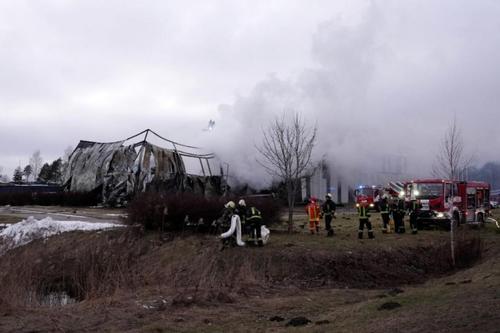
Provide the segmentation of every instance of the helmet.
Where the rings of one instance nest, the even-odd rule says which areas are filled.
[[[246,206],[246,204],[244,200],[242,199],[240,199],[238,203],[238,205],[242,206]]]
[[[332,194],[331,193],[327,193],[326,196],[326,198],[330,198],[331,199],[332,198]]]
[[[230,208],[234,209],[235,207],[235,203],[232,201],[227,202],[224,206],[226,208]]]
[[[311,203],[313,203],[317,201],[317,198],[315,197],[311,197],[310,200]]]

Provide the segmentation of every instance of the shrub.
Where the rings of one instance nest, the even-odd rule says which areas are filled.
[[[197,226],[198,230],[203,231],[208,230],[212,222],[221,216],[224,204],[230,200],[237,202],[239,199],[215,197],[208,198],[190,193],[169,194],[165,194],[154,192],[145,192],[138,195],[129,203],[127,224],[140,224],[147,230],[152,230],[179,231],[184,229],[188,224]],[[261,211],[265,224],[271,224],[279,220],[281,205],[272,199],[252,198],[245,198],[248,206],[255,206]]]
[[[158,230],[163,228],[168,231],[178,231],[183,229],[187,222],[196,223],[203,218],[203,225],[208,225],[220,215],[223,205],[223,201],[218,198],[205,198],[201,196],[188,193],[176,194],[162,194],[155,192],[146,192],[138,195],[132,200],[128,207],[128,223],[133,224],[137,223],[142,225],[147,230]]]
[[[98,199],[95,193],[59,192],[42,193],[30,192],[12,192],[8,193],[0,193],[0,205],[12,205],[17,206],[32,205],[49,206],[53,205],[68,206],[93,206],[98,204]]]
[[[267,225],[271,225],[279,222],[280,218],[283,208],[282,202],[279,200],[269,197],[270,198],[252,197],[248,197],[244,199],[248,207],[254,206],[261,212],[263,219],[263,223]]]

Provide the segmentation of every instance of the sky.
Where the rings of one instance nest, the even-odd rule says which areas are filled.
[[[232,175],[262,186],[270,179],[255,161],[259,158],[255,148],[261,141],[262,132],[274,118],[284,113],[299,113],[307,124],[318,127],[318,137],[314,153],[315,160],[325,158],[340,170],[380,169],[381,156],[404,157],[408,174],[427,177],[445,131],[454,118],[461,129],[467,151],[478,164],[499,159],[500,136],[496,135],[500,121],[500,2],[492,0],[322,1],[318,0],[218,1],[72,1],[68,0],[16,1],[0,0],[0,166],[11,178],[16,165],[24,167],[35,150],[39,150],[45,162],[49,162],[63,155],[67,147],[75,147],[80,139],[104,142],[120,140],[149,128],[170,139],[217,153],[230,166]],[[204,131],[210,119],[216,120],[213,131]]]

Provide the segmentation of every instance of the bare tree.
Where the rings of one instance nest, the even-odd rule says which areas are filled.
[[[69,166],[69,162],[71,155],[74,150],[72,146],[66,146],[68,147],[64,150],[64,154],[62,158],[61,173],[61,180],[59,181],[63,182],[66,178],[66,174],[68,171]]]
[[[33,179],[35,179],[36,180],[40,171],[43,161],[42,156],[41,158],[40,150],[36,150],[30,158],[29,163],[31,167],[32,171]]]
[[[441,142],[440,149],[436,157],[432,172],[434,176],[441,178],[445,178],[453,180],[456,180],[465,175],[465,171],[471,166],[472,157],[466,157],[464,153],[464,144],[460,128],[458,126],[455,117],[449,126]]]
[[[257,161],[262,165],[269,174],[278,178],[286,185],[288,208],[288,227],[289,231],[293,231],[293,215],[294,201],[298,188],[300,179],[310,165],[312,152],[316,138],[317,128],[308,126],[298,114],[294,114],[293,117],[287,117],[284,112],[281,117],[277,117],[269,127],[263,130],[263,141],[261,145],[256,147],[263,159]]]
[[[0,182],[8,182],[8,178],[6,174],[5,176],[3,173],[3,168],[4,167],[0,166]]]
[[[436,157],[436,161],[433,167],[433,175],[440,178],[446,178],[452,180],[464,179],[465,172],[470,166],[472,161],[472,157],[465,157],[464,152],[464,144],[460,128],[457,125],[456,118],[454,118],[452,123],[449,126],[442,140],[440,150]],[[455,265],[455,231],[458,221],[451,217],[450,224],[450,234],[451,256],[453,265]],[[450,216],[454,216],[453,207],[453,202],[451,201],[449,203],[450,210],[449,211]],[[452,185],[452,191],[450,200],[456,195],[453,192],[454,187]]]

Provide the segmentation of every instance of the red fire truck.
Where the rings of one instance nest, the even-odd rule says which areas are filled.
[[[370,186],[366,185],[360,185],[354,190],[354,194],[356,202],[356,207],[360,207],[359,206],[361,202],[367,202],[370,209],[378,210],[377,198],[383,189],[383,187],[374,185]]]
[[[434,224],[443,225],[448,227],[452,218],[457,224],[464,223],[483,223],[485,218],[489,213],[489,197],[490,187],[488,183],[476,181],[456,181],[441,179],[420,179],[410,181],[405,184],[405,200],[408,202],[415,200],[420,204],[417,221],[420,227],[430,224]]]

